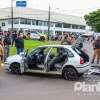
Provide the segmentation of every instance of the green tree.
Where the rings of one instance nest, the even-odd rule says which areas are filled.
[[[86,24],[90,26],[91,26],[92,30],[96,32],[100,32],[100,9],[96,10],[98,11],[94,11],[90,13],[89,14],[84,16],[85,20],[86,20]]]

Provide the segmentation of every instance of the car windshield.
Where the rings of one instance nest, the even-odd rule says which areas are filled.
[[[37,48],[30,50],[30,51],[28,55],[32,55],[39,51],[39,48]]]
[[[39,48],[32,49],[29,54],[29,55],[33,55],[42,51],[47,48],[43,47],[37,47]]]

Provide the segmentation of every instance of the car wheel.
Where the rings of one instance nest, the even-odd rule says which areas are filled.
[[[67,67],[63,69],[62,75],[65,80],[69,80],[73,81],[77,79],[78,79],[78,74],[76,70],[72,67]]]
[[[21,73],[20,64],[18,63],[13,63],[10,67],[11,73],[12,73],[20,75]]]

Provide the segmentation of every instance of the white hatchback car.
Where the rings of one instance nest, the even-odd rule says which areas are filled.
[[[6,59],[5,64],[5,69],[13,73],[20,74],[31,71],[33,72],[46,73],[60,74],[66,79],[70,80],[74,80],[78,78],[78,77],[82,75],[89,70],[90,66],[89,58],[87,54],[85,52],[74,47],[69,45],[44,45],[46,46],[41,46],[34,49],[31,52],[21,53],[18,55],[11,56]]]
[[[30,38],[34,40],[40,40],[40,36],[38,32],[37,31],[34,31],[30,32]]]
[[[35,33],[30,33],[30,38],[34,40],[40,40],[40,35]]]

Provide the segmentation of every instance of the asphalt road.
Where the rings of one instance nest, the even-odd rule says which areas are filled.
[[[15,75],[5,72],[3,68],[0,68],[0,100],[90,100],[100,100],[100,92],[75,92],[74,90],[74,86],[76,82],[85,82],[89,84],[95,84],[100,81],[100,75],[85,75],[78,80],[76,81],[67,81],[62,79],[61,76],[53,75],[45,75],[41,74],[27,73],[23,75],[19,76],[20,75]],[[89,47],[85,45],[85,46],[90,49]]]

